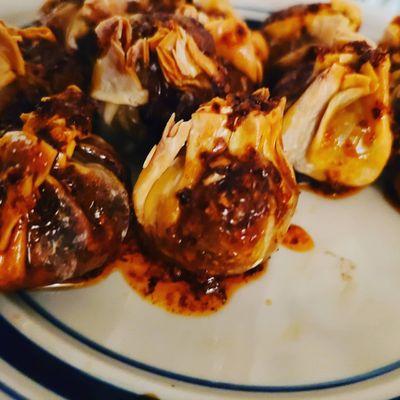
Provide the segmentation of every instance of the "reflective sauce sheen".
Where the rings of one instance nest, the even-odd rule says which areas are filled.
[[[142,252],[133,238],[126,244],[121,257],[113,264],[114,268],[118,268],[132,288],[145,299],[156,305],[161,307],[170,312],[185,315],[205,315],[215,312],[225,305],[235,291],[243,285],[261,276],[266,269],[266,265],[261,265],[243,274],[227,277],[198,277],[189,272],[166,264],[147,255]]]

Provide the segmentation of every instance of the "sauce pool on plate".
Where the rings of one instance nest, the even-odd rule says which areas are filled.
[[[252,269],[243,274],[226,277],[201,277],[195,276],[191,273],[176,267],[168,265],[164,262],[147,255],[142,251],[133,238],[126,244],[121,257],[112,265],[121,272],[128,283],[139,295],[153,304],[161,307],[170,312],[185,315],[206,315],[217,311],[228,302],[234,292],[245,284],[261,276],[266,269],[266,263]]]

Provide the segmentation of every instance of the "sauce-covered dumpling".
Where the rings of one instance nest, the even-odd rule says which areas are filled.
[[[287,105],[283,127],[283,144],[289,160],[296,171],[318,182],[322,182],[328,191],[369,185],[377,179],[387,163],[392,143],[389,106],[389,76],[390,60],[385,52],[377,48],[375,43],[357,32],[361,22],[360,10],[348,1],[332,0],[332,2],[294,7],[271,15],[262,28],[271,48],[268,78],[273,95],[287,97]]]
[[[56,32],[58,36],[64,40],[66,46],[70,49],[77,49],[81,40],[91,33],[100,22],[110,17],[117,16],[125,16],[147,12],[151,13],[156,12],[173,12],[176,8],[185,3],[185,0],[81,0],[46,0],[41,8],[41,22]]]
[[[247,97],[215,98],[198,109],[192,116],[191,120],[175,122],[173,115],[166,127],[160,142],[149,155],[135,186],[133,194],[136,216],[144,234],[144,242],[157,249],[159,254],[181,267],[199,274],[214,275],[226,275],[244,272],[257,265],[270,256],[286,231],[297,203],[298,191],[292,169],[288,163],[282,149],[281,134],[282,118],[285,104],[284,100],[269,99],[269,90],[261,89]]]
[[[98,1],[89,0],[60,2],[56,0],[48,0],[42,10],[42,22],[53,29],[59,38],[65,41],[67,48],[76,51],[94,67],[91,82],[91,96],[98,101],[104,129],[120,133],[127,133],[134,142],[152,142],[159,139],[163,128],[173,112],[180,118],[189,118],[199,105],[217,96],[224,96],[229,93],[250,93],[261,83],[263,76],[263,64],[268,55],[268,48],[265,40],[261,34],[250,30],[246,23],[237,16],[228,2],[201,1],[187,2],[182,0]]]
[[[20,114],[32,110],[42,97],[63,91],[71,84],[77,84],[84,89],[87,75],[87,68],[81,60],[73,54],[69,54],[64,48],[57,43],[56,38],[50,29],[46,27],[38,27],[16,28],[0,23],[0,132],[21,128]]]
[[[388,161],[392,144],[392,134],[390,124],[389,99],[389,78],[390,60],[386,53],[363,42],[354,42],[336,46],[330,49],[323,48],[315,53],[309,84],[293,103],[285,114],[283,132],[283,139],[285,151],[295,170],[312,178],[334,185],[357,187],[368,185],[377,179]]]
[[[129,106],[135,108],[156,102],[158,105],[150,119],[157,119],[167,110],[178,108],[181,96],[185,96],[185,103],[195,102],[213,95],[214,91],[224,84],[225,73],[216,59],[214,43],[210,34],[196,21],[189,18],[163,14],[137,14],[130,17],[116,17],[105,20],[95,28],[101,53],[95,64],[92,81],[92,97],[105,103],[105,120],[110,123],[120,106]]]
[[[176,13],[188,16],[194,18],[203,24],[206,29],[210,32],[215,42],[216,53],[235,68],[249,78],[252,83],[261,83],[264,72],[264,63],[268,57],[268,47],[266,42],[260,32],[252,31],[248,26],[234,11],[228,0],[195,0],[192,5],[188,4],[183,5],[177,9]]]
[[[270,66],[276,63],[281,63],[285,64],[288,60],[288,55],[292,53],[290,57],[304,53],[310,46],[317,45],[325,45],[330,46],[336,44],[365,39],[357,32],[361,24],[361,13],[358,7],[349,1],[341,0],[332,0],[331,3],[319,3],[307,5],[297,5],[284,10],[273,13],[269,16],[263,25],[262,31],[268,42],[271,52],[271,56],[269,62]]]
[[[390,161],[386,169],[386,182],[389,193],[393,199],[397,204],[400,203],[400,17],[395,17],[386,30],[383,38],[381,42],[382,47],[389,52],[391,61],[390,82],[390,101],[392,109],[392,127],[394,136],[394,140],[391,157]]]
[[[81,276],[104,265],[116,251],[127,233],[130,213],[128,195],[122,182],[124,170],[111,147],[100,139],[90,133],[93,109],[78,88],[70,87],[62,94],[42,100],[35,112],[23,115],[24,125],[21,131],[6,132],[0,139],[0,290],[8,290],[45,285]]]

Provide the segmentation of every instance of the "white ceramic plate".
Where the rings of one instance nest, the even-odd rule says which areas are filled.
[[[294,253],[282,248],[272,257],[267,274],[239,290],[221,311],[206,317],[185,317],[173,315],[142,300],[126,283],[118,271],[94,287],[60,292],[24,293],[0,297],[0,386],[6,398],[51,399],[59,396],[68,398],[125,399],[136,398],[136,394],[153,394],[162,399],[237,399],[266,398],[386,399],[400,395],[400,245],[400,215],[386,202],[376,188],[369,188],[354,196],[340,200],[328,200],[309,193],[303,193],[294,220],[311,234],[316,244],[314,251],[306,253]],[[378,40],[387,22],[400,10],[399,0],[373,1],[363,4],[366,34]],[[233,2],[247,18],[261,19],[271,10],[285,7],[293,1],[238,1]],[[8,21],[22,23],[30,19],[38,1],[11,2],[0,1],[0,11]]]

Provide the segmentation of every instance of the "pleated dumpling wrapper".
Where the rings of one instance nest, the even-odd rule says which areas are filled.
[[[260,83],[263,78],[263,74],[264,64],[268,57],[269,51],[268,46],[264,38],[260,32],[251,30],[248,26],[236,13],[228,0],[196,0],[191,4],[185,4],[177,9],[177,13],[193,18],[201,22],[204,26],[211,34],[215,42],[216,50],[217,54],[227,62],[247,76],[254,83]]]
[[[20,114],[31,111],[40,101],[42,97],[62,92],[71,84],[75,84],[84,89],[89,73],[89,69],[80,58],[68,52],[58,43],[54,34],[48,27],[36,26],[21,28],[6,25],[0,20],[0,133],[12,130],[19,130],[22,126],[20,118]]]
[[[20,46],[24,39],[33,43],[36,41],[44,41],[55,42],[55,37],[49,29],[44,27],[35,27],[20,29],[5,25],[1,20],[0,23],[0,92],[1,96],[0,105],[0,111],[4,108],[8,97],[14,93],[10,90],[10,86],[21,77],[25,77],[27,67]]]
[[[22,130],[5,133],[0,139],[0,290],[11,290],[36,287],[60,282],[81,276],[88,272],[101,267],[113,256],[127,233],[130,214],[129,197],[122,180],[122,167],[111,147],[100,138],[90,133],[94,108],[85,99],[81,91],[72,86],[59,95],[43,99],[34,112],[23,115],[24,125]]]
[[[355,42],[329,50],[323,49],[316,57],[313,70],[313,81],[288,110],[285,115],[283,127],[283,136],[284,148],[289,160],[297,171],[318,181],[323,181],[329,184],[351,187],[361,187],[370,184],[378,178],[387,162],[391,151],[392,135],[390,123],[389,84],[390,61],[388,55],[379,49],[373,48],[364,42]]]
[[[257,265],[270,256],[286,232],[297,203],[298,191],[293,171],[282,150],[281,129],[285,100],[270,99],[268,89],[260,89],[247,97],[215,98],[198,109],[192,116],[191,120],[175,122],[173,115],[165,128],[161,141],[149,154],[133,191],[134,206],[137,219],[142,229],[145,243],[158,250],[159,254],[179,266],[198,274],[209,275],[226,275],[244,272]]]
[[[384,36],[380,44],[384,48],[388,51],[391,59],[390,89],[392,108],[393,106],[394,112],[395,124],[400,125],[400,15],[391,21],[384,34]]]
[[[99,23],[113,16],[127,16],[139,13],[172,12],[178,7],[186,2],[183,0],[82,0],[78,1],[74,0],[45,0],[41,8],[41,22],[55,31],[60,38],[64,39],[67,48],[74,50],[78,49],[80,40],[92,32]]]
[[[191,93],[195,95],[199,93],[213,91],[215,87],[222,86],[224,75],[213,55],[214,45],[210,34],[199,24],[195,21],[184,17],[179,18],[172,15],[144,15],[138,14],[129,18],[115,17],[104,21],[97,26],[96,31],[102,54],[95,64],[92,81],[92,97],[107,104],[105,115],[106,122],[110,122],[120,105],[136,107],[149,103],[149,97],[156,96],[161,87],[167,85],[179,91]],[[200,33],[195,35],[191,32]]]
[[[53,0],[46,0],[41,8],[41,22],[56,32],[58,36],[64,40],[67,48],[73,50],[77,50],[79,40],[89,33],[100,22],[112,16],[124,15],[128,12],[129,0],[84,0],[80,1],[70,0],[63,1]]]
[[[389,162],[385,171],[385,181],[388,194],[399,204],[400,202],[400,15],[391,21],[385,32],[380,44],[382,48],[388,51],[391,59],[390,86],[390,92],[392,112],[392,125],[394,140],[391,157]]]
[[[340,44],[366,39],[357,32],[361,24],[361,12],[357,5],[348,0],[333,0],[329,3],[319,3],[308,5],[302,5],[296,6],[280,11],[271,14],[267,19],[262,27],[262,31],[270,47],[271,55],[269,64],[281,63],[288,63],[286,59],[289,55],[291,59],[297,58],[305,52],[309,46],[318,45],[331,46],[335,44]]]

